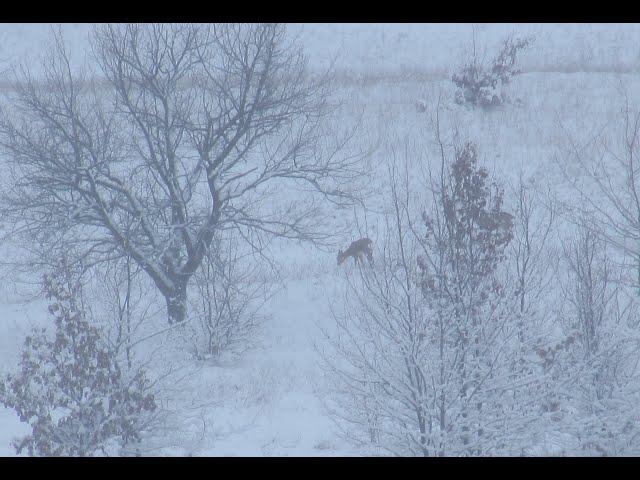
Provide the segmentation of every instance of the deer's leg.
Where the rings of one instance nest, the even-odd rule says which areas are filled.
[[[370,265],[373,265],[373,257],[372,252],[373,251],[369,250],[367,251],[367,255]]]

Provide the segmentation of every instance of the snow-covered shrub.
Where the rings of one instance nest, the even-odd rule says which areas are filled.
[[[62,269],[53,275],[45,275],[45,289],[48,298],[52,300],[49,310],[55,321],[55,334],[52,339],[44,329],[35,331],[26,338],[22,352],[19,372],[7,375],[0,383],[0,403],[16,411],[22,421],[30,424],[31,434],[16,440],[14,446],[18,454],[24,451],[30,455],[43,456],[91,456],[97,454],[119,453],[118,448],[140,440],[140,436],[156,408],[155,396],[150,391],[150,383],[143,370],[130,371],[122,369],[112,350],[106,348],[101,340],[101,332],[87,321],[80,303],[80,285],[72,279],[68,269]]]
[[[513,238],[514,220],[503,208],[503,191],[479,164],[475,145],[468,143],[456,150],[452,163],[442,157],[443,172],[431,172],[422,185],[427,192],[433,192],[433,204],[426,206],[412,204],[416,191],[409,186],[409,166],[403,173],[395,174],[395,163],[391,168],[391,213],[387,215],[375,269],[361,269],[354,275],[347,272],[344,308],[333,312],[338,334],[327,334],[333,349],[324,355],[335,389],[330,405],[348,437],[361,445],[400,455],[449,456],[507,455],[520,454],[535,435],[538,413],[531,406],[538,404],[533,387],[537,383],[524,366],[526,347],[531,341],[515,320],[521,318],[518,299],[506,271],[508,247]]]
[[[486,64],[479,59],[474,48],[471,58],[451,78],[457,88],[455,99],[456,103],[489,108],[499,106],[505,103],[509,99],[504,89],[520,71],[516,66],[518,54],[530,46],[533,39],[529,37],[517,38],[509,37],[503,41],[500,49],[490,63]]]
[[[219,234],[213,241],[200,269],[195,275],[193,288],[190,292],[190,313],[188,323],[189,350],[197,360],[217,358],[223,353],[239,353],[250,345],[256,330],[267,318],[259,312],[271,292],[260,261],[250,252],[242,252],[233,237],[222,238]]]
[[[579,227],[577,234],[565,242],[563,256],[568,270],[562,288],[565,301],[564,323],[567,330],[573,332],[574,340],[568,361],[573,375],[569,377],[571,389],[570,398],[567,402],[576,414],[565,419],[564,430],[573,433],[578,440],[578,454],[595,455],[637,455],[640,450],[640,433],[637,426],[640,419],[637,364],[640,357],[638,340],[637,303],[632,289],[625,290],[621,276],[622,272],[615,264],[606,242],[587,226]]]

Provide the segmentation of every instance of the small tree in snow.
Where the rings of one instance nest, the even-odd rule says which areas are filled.
[[[576,372],[577,378],[571,378],[573,400],[567,403],[576,411],[567,421],[572,433],[579,439],[575,453],[605,455],[638,454],[638,429],[638,369],[639,349],[637,299],[640,281],[640,182],[638,177],[640,140],[640,109],[631,102],[628,92],[621,90],[623,104],[616,122],[607,122],[595,134],[589,130],[571,131],[561,122],[557,126],[564,136],[556,163],[567,182],[577,194],[564,204],[569,222],[577,226],[577,235],[568,241],[564,252],[567,274],[563,281],[565,328],[575,333],[576,341],[573,346],[571,362],[558,365],[558,369],[565,372]]]
[[[638,173],[640,166],[640,108],[631,102],[627,93],[623,91],[624,103],[615,122],[607,122],[598,133],[587,138],[580,138],[577,132],[570,132],[563,123],[558,124],[558,128],[566,138],[556,162],[565,179],[573,188],[578,195],[579,200],[572,205],[565,205],[572,210],[573,218],[587,218],[590,224],[590,229],[625,256],[629,278],[628,282],[633,282],[640,294],[640,205],[640,180]],[[569,172],[571,165],[577,167],[580,173],[579,178]]]
[[[466,103],[475,107],[494,107],[504,104],[508,99],[505,89],[511,82],[514,77],[520,73],[516,66],[517,58],[519,53],[529,47],[532,42],[532,38],[515,38],[509,37],[502,42],[500,50],[488,65],[484,64],[478,57],[475,46],[475,42],[470,60],[461,67],[459,71],[452,76],[452,80],[457,87],[456,96],[456,102],[462,104]]]
[[[109,453],[118,444],[123,446],[140,440],[140,434],[150,420],[156,406],[149,382],[142,370],[129,372],[122,370],[112,351],[102,344],[100,331],[87,322],[80,304],[80,287],[67,268],[62,268],[53,274],[45,277],[46,296],[53,301],[49,308],[55,322],[55,335],[53,339],[48,337],[45,330],[36,331],[26,338],[18,373],[9,375],[0,382],[0,402],[16,411],[22,421],[30,424],[31,434],[15,441],[14,445],[18,453],[25,451],[30,455],[43,456],[90,456],[100,452]]]
[[[440,390],[441,429],[452,431],[446,438],[447,449],[465,455],[485,455],[499,452],[508,453],[514,446],[514,435],[522,432],[529,418],[520,411],[524,390],[517,392],[513,382],[523,371],[515,360],[519,353],[516,324],[517,310],[509,286],[503,281],[500,269],[506,257],[507,248],[513,237],[513,217],[503,209],[503,191],[497,184],[490,182],[487,170],[479,165],[475,145],[468,143],[457,149],[454,160],[441,177],[441,181],[434,194],[437,207],[423,214],[425,234],[421,242],[422,253],[418,258],[421,275],[421,289],[434,319],[436,335],[432,337],[438,350],[444,352],[439,359],[447,389]]]
[[[192,313],[189,323],[190,338],[188,346],[196,359],[218,358],[223,352],[237,353],[250,346],[253,335],[267,317],[259,311],[273,291],[273,282],[267,281],[266,272],[258,258],[250,251],[240,249],[237,240],[232,236],[216,236],[199,271],[195,274],[190,304]]]
[[[562,284],[563,297],[566,303],[564,313],[565,329],[574,340],[564,362],[560,362],[559,368],[565,370],[564,381],[569,387],[570,396],[563,402],[572,409],[572,414],[564,414],[564,430],[572,433],[578,440],[578,450],[574,453],[592,455],[612,455],[637,454],[640,450],[640,433],[637,427],[640,417],[640,411],[637,407],[640,401],[637,389],[640,379],[637,365],[640,358],[640,340],[638,335],[637,308],[633,292],[626,291],[621,281],[621,271],[615,265],[605,242],[587,226],[581,226],[574,237],[565,242],[564,258],[568,273]]]

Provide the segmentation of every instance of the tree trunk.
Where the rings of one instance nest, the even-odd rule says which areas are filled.
[[[186,302],[187,298],[186,291],[186,282],[176,284],[176,289],[171,294],[166,296],[168,321],[170,325],[183,322],[186,317]]]

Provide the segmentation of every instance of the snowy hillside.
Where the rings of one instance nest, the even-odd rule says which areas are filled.
[[[629,47],[640,41],[640,29],[634,24],[405,24],[289,24],[290,32],[300,39],[312,67],[325,70],[331,63],[339,71],[360,75],[388,73],[410,73],[419,72],[452,73],[475,36],[477,44],[489,51],[508,34],[537,36],[539,40],[535,51],[523,56],[522,63],[524,70],[541,70],[574,71],[599,69],[622,70],[635,70],[640,60],[637,50]],[[60,27],[72,53],[81,61],[91,29],[91,24],[1,24],[0,29],[0,59],[4,64],[39,56],[52,31]]]

